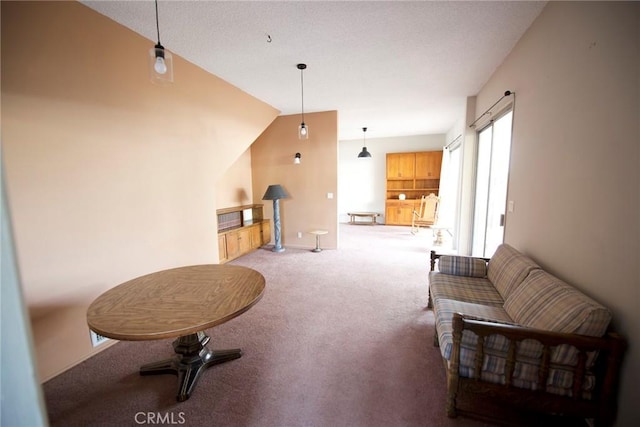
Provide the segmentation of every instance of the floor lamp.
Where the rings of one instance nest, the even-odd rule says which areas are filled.
[[[289,196],[281,185],[269,185],[262,199],[265,200],[273,200],[274,222],[274,229],[275,245],[272,251],[277,252],[282,252],[286,249],[281,245],[281,227],[279,207],[279,199],[288,198]]]

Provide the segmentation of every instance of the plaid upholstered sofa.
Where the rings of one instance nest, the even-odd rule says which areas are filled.
[[[433,308],[436,328],[434,342],[439,345],[447,373],[448,387],[447,414],[454,418],[457,414],[456,400],[459,393],[480,394],[492,399],[505,399],[510,405],[519,404],[529,409],[592,419],[597,424],[610,425],[615,417],[619,369],[626,347],[625,339],[609,331],[611,314],[609,310],[576,289],[545,271],[534,261],[507,244],[501,244],[491,259],[441,255],[431,252],[431,270],[429,274],[429,306]]]

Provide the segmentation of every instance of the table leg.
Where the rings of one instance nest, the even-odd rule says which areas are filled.
[[[314,252],[320,252],[323,250],[320,247],[320,235],[317,235],[316,233],[316,248],[311,251]]]
[[[211,340],[203,331],[198,333],[180,337],[173,342],[173,345],[176,356],[171,358],[144,365],[140,369],[140,375],[148,375],[171,374],[177,375],[179,385],[177,399],[179,401],[184,401],[188,399],[192,393],[202,372],[209,367],[218,364],[242,357],[241,349],[217,350],[211,350],[205,346]]]

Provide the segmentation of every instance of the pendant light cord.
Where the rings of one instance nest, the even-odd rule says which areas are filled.
[[[158,10],[158,4],[157,0],[155,0],[155,5],[156,19],[157,33],[158,45],[160,45],[161,44],[160,39],[159,25]]]
[[[303,69],[301,69],[301,99],[302,97],[301,106],[301,111],[302,121],[304,124],[304,92],[303,73]]]

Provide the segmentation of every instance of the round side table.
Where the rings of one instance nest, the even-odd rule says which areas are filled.
[[[328,230],[313,230],[308,233],[316,236],[316,247],[311,251],[314,252],[321,252],[322,250],[320,247],[320,235],[323,235],[328,234]]]

